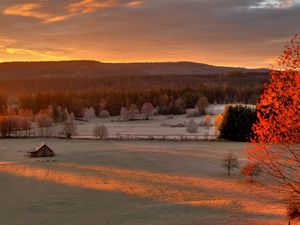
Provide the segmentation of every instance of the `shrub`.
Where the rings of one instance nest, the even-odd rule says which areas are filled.
[[[103,110],[99,113],[99,117],[103,118],[107,118],[111,116],[110,115],[109,111],[105,110]]]
[[[241,171],[244,176],[249,177],[250,177],[251,181],[252,184],[253,182],[253,178],[254,176],[258,176],[260,174],[261,170],[260,165],[258,163],[250,162],[248,163],[242,167]]]

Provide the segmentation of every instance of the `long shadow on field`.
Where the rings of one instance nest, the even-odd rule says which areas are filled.
[[[0,164],[0,172],[7,173],[12,175],[31,178],[43,181],[48,181],[60,184],[95,190],[124,193],[130,196],[134,196],[152,199],[164,202],[170,202],[180,204],[187,204],[197,206],[203,206],[220,209],[225,209],[248,214],[272,217],[277,217],[282,216],[283,212],[282,208],[278,205],[271,204],[260,202],[256,199],[250,197],[245,185],[227,180],[223,180],[206,177],[196,177],[173,175],[161,173],[153,173],[141,170],[135,170],[113,167],[91,166],[67,163],[63,164],[59,164],[59,168],[72,168],[74,171],[67,171],[41,168],[13,163]],[[253,192],[252,195],[258,194],[261,191],[255,191],[258,193]]]

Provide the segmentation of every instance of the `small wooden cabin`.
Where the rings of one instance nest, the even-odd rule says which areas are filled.
[[[30,157],[51,157],[55,156],[55,152],[44,143],[38,147],[33,151],[29,151]]]

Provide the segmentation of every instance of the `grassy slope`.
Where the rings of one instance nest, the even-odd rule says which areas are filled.
[[[0,162],[12,162],[12,164],[0,164],[0,196],[1,200],[0,211],[1,225],[29,225],[33,224],[48,225],[56,224],[65,225],[180,225],[213,224],[284,224],[282,213],[283,209],[279,206],[272,207],[266,203],[259,201],[259,193],[270,199],[275,197],[260,188],[258,184],[250,186],[240,175],[239,171],[235,171],[231,178],[227,178],[224,171],[220,166],[223,154],[231,150],[243,160],[243,153],[245,145],[241,143],[183,143],[161,142],[104,142],[77,140],[70,141],[50,139],[46,141],[57,153],[56,162],[39,162],[24,155],[26,151],[43,141],[39,139],[0,140]],[[93,165],[93,167],[82,167],[87,165]]]

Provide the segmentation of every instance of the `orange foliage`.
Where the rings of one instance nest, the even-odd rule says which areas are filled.
[[[214,122],[214,126],[218,128],[219,129],[223,121],[224,117],[222,114],[218,114]]]
[[[253,127],[256,137],[253,142],[261,142],[270,144],[283,143],[300,143],[300,37],[296,36],[285,48],[283,53],[278,60],[278,67],[273,69],[271,73],[271,82],[265,86],[265,90],[257,107],[259,122]]]
[[[284,194],[283,198],[297,198],[300,204],[300,151],[299,147],[300,139],[300,36],[295,36],[285,47],[283,54],[279,58],[277,66],[270,72],[271,78],[270,83],[265,85],[265,90],[261,97],[260,101],[257,107],[258,122],[254,125],[253,129],[255,136],[252,141],[252,146],[248,153],[249,158],[260,162],[263,166],[263,168],[270,179],[281,185],[280,191]]]
[[[253,176],[257,176],[260,172],[260,168],[259,164],[254,163],[250,162],[248,163],[242,167],[241,171],[244,176],[252,178],[251,179],[251,183],[253,183]]]

